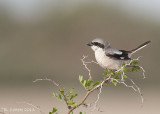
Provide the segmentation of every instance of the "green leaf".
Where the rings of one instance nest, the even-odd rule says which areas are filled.
[[[127,69],[124,65],[123,70],[123,71],[127,71]]]
[[[54,106],[51,113],[50,111],[49,114],[54,114],[58,111]]]
[[[55,93],[53,91],[53,95],[55,98]]]
[[[109,69],[105,69],[105,75],[107,75],[109,71],[107,70]]]
[[[114,73],[117,75],[122,73],[121,69],[120,71]]]
[[[117,82],[115,81],[113,81],[113,83],[116,87],[117,86]]]
[[[75,104],[76,103],[72,100],[69,100],[68,104],[71,105]]]
[[[75,102],[73,105],[74,107],[78,107],[78,106]]]
[[[112,79],[111,82],[116,86],[117,86],[117,82],[116,81]]]
[[[132,67],[131,71],[134,72],[132,71],[136,71],[140,70],[140,67],[138,66],[134,66],[135,67]]]
[[[86,87],[86,80],[83,80],[83,86]]]
[[[94,83],[93,86],[93,87],[98,85],[99,83],[100,85],[100,81],[98,81]]]
[[[90,81],[92,80],[89,80],[87,81],[83,79],[83,76],[79,76],[80,83],[81,83],[87,91],[88,87],[88,84],[92,82]],[[87,82],[89,81],[89,83]]]
[[[88,86],[90,86],[93,81],[94,80],[88,79],[87,83],[85,84]]]
[[[100,81],[98,81],[96,82],[91,84],[90,87],[91,88],[92,88],[100,84]]]
[[[53,96],[57,98],[58,94],[53,92]]]
[[[58,97],[61,101],[62,99],[62,97],[59,93]]]
[[[81,111],[79,114],[83,114]],[[83,113],[86,114],[86,112]]]
[[[74,88],[72,88],[69,92],[69,94],[72,94],[74,92]]]
[[[71,94],[70,100],[74,99],[77,95],[78,97],[78,94],[73,94],[72,96]]]
[[[64,93],[65,88],[63,88],[58,91],[63,95]]]
[[[114,75],[115,74],[111,71],[107,69],[105,69],[105,76],[103,77],[106,77]]]
[[[53,92],[53,96],[60,100],[62,100],[62,96],[60,94],[54,93]]]
[[[127,78],[127,75],[123,75],[123,78]]]
[[[83,78],[83,76],[81,75],[79,75],[79,81],[82,82]]]
[[[136,71],[140,70],[140,67],[139,66],[135,66]]]
[[[54,106],[52,111],[53,113],[57,112],[57,110]]]
[[[118,74],[117,76],[116,74],[114,78],[118,80],[119,78]]]
[[[131,65],[137,65],[138,64],[138,60],[132,60],[130,64]]]

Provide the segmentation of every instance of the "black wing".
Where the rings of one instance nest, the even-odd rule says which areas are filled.
[[[129,55],[128,57],[129,51],[122,50],[118,50],[122,52],[121,54],[114,53],[110,54],[112,53],[106,53],[106,57],[107,56],[113,59],[120,60],[130,60]]]

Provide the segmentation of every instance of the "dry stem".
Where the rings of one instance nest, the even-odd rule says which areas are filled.
[[[83,58],[81,60],[84,66],[87,70],[89,73],[89,79],[92,79],[91,72],[91,71],[87,66],[87,64],[93,63],[98,64],[98,63],[94,61],[86,62],[83,60],[87,58],[88,57],[83,55]]]
[[[53,80],[46,77],[47,78],[41,79],[37,79],[33,81],[34,83],[40,81],[49,81],[54,85],[58,87],[60,85]]]

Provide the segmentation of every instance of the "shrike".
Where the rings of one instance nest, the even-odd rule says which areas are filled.
[[[96,60],[101,67],[105,69],[108,68],[106,69],[114,70],[118,70],[120,65],[121,65],[121,63],[127,64],[131,59],[132,54],[133,54],[143,48],[148,45],[151,41],[148,41],[142,44],[136,48],[129,51],[121,50],[116,49],[111,47],[109,43],[103,39],[99,38],[94,39],[93,41],[88,43],[88,44],[86,45],[91,46],[92,50],[94,51]]]

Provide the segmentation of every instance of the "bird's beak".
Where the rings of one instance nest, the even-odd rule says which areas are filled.
[[[93,44],[90,42],[85,45],[89,46],[92,46]]]

